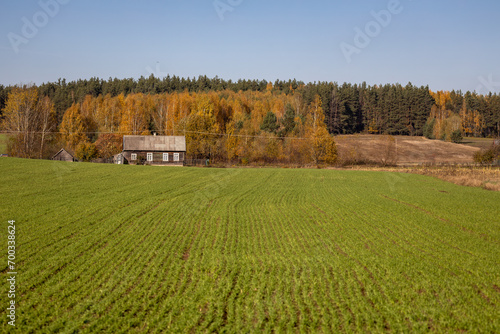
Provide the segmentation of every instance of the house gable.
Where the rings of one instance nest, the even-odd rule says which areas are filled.
[[[52,160],[63,161],[68,161],[72,162],[76,160],[72,155],[63,148],[55,154],[52,158]]]

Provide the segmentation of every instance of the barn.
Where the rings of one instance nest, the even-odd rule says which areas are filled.
[[[68,152],[63,148],[55,154],[52,158],[52,160],[60,161],[64,161],[73,162],[77,160]]]
[[[166,165],[174,165],[181,166],[184,164],[186,152],[186,141],[184,136],[140,136],[126,135],[123,139],[123,147],[122,156],[130,164]]]

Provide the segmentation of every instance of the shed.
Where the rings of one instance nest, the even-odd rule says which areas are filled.
[[[113,156],[113,163],[116,164],[128,164],[128,160],[125,157],[123,153],[120,153]]]
[[[77,160],[68,152],[63,148],[55,154],[52,158],[52,160],[63,161],[67,161],[72,162]]]
[[[184,136],[138,136],[126,135],[123,139],[123,152],[121,153],[126,160],[131,164],[165,165],[175,165],[182,166],[184,163],[186,152],[186,141]]]

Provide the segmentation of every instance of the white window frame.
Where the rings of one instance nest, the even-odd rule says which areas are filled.
[[[131,160],[133,161],[137,160],[137,154],[136,153],[132,153],[131,156]]]
[[[180,161],[180,153],[174,153],[173,156],[173,161],[177,162]]]
[[[169,154],[167,153],[163,153],[163,160],[164,162],[168,162],[169,160]]]
[[[147,160],[148,162],[152,162],[153,160],[153,153],[147,153]]]

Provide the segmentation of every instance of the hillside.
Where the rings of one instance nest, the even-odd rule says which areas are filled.
[[[335,137],[339,152],[340,159],[356,159],[359,161],[370,161],[379,163],[386,160],[391,164],[404,165],[442,163],[460,164],[473,163],[473,156],[474,152],[479,151],[480,147],[475,147],[463,144],[457,144],[436,140],[430,140],[423,137],[393,136],[393,142],[388,136],[374,135],[346,135]]]
[[[314,169],[239,169],[183,168],[76,163],[2,158],[0,164],[1,217],[4,221],[2,243],[6,245],[7,220],[16,220],[17,330],[22,333],[55,332],[79,333],[158,332],[361,332],[500,332],[498,309],[500,302],[500,221],[498,215],[500,193],[459,186],[425,176],[399,173]],[[2,261],[0,279],[5,282],[8,270],[6,261]],[[1,305],[7,305],[7,292],[1,294]],[[7,332],[8,324],[3,320],[0,331]]]

